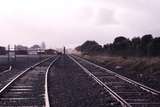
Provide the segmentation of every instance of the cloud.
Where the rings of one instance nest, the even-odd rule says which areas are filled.
[[[105,8],[100,8],[98,11],[97,15],[96,16],[96,23],[99,25],[108,25],[117,24],[118,22],[115,17],[115,12],[116,11]]]
[[[23,43],[29,45],[36,42],[43,41],[47,42],[49,46],[53,46],[60,47],[63,45],[69,45],[81,43],[88,39],[95,40],[101,43],[111,42],[117,36],[121,35],[126,36],[130,38],[134,36],[141,36],[147,33],[152,33],[159,36],[158,32],[160,31],[160,17],[159,12],[160,8],[159,3],[160,5],[160,0],[99,0],[47,0],[14,0],[16,1],[10,0],[0,1],[0,36],[1,38],[0,43],[5,44],[11,43],[13,44],[17,43],[19,44]]]

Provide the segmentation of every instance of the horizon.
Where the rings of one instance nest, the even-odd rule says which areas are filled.
[[[159,36],[159,21],[160,15],[156,13],[158,13],[160,8],[159,5],[160,1],[156,0],[148,0],[147,2],[144,0],[136,0],[132,1],[128,0],[67,0],[69,1],[61,0],[13,0],[7,0],[3,1],[0,1],[0,36],[1,37],[0,42],[0,46],[6,46],[9,44],[13,46],[16,45],[22,45],[30,47],[35,44],[41,44],[41,42],[45,42],[47,48],[61,48],[65,46],[69,48],[74,48],[79,45],[83,43],[87,40],[95,40],[100,44],[104,44],[113,42],[114,38],[118,36],[123,36],[130,39],[134,37],[141,37],[146,34],[152,34],[154,38]]]

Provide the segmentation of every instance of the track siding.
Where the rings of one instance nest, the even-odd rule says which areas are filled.
[[[45,105],[45,74],[49,65],[52,61],[55,58],[52,58],[45,62],[26,72],[18,78],[1,93],[0,94],[0,107],[35,107],[44,107]]]

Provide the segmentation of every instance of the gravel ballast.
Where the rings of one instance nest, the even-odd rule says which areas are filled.
[[[70,59],[66,56],[63,56],[58,59],[58,60],[54,65],[49,73],[49,88],[49,98],[51,106],[52,107],[118,107],[121,105],[116,101],[110,96],[111,95],[106,92],[105,92],[103,88],[99,85],[90,77],[77,65]]]

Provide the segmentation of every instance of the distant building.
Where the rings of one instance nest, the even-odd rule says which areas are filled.
[[[37,55],[38,53],[39,51],[40,53],[41,47],[38,45],[34,45],[28,49],[28,54],[33,55]]]
[[[27,50],[29,48],[27,46],[19,45],[17,45],[16,48],[16,50]]]
[[[6,54],[6,50],[5,47],[0,46],[0,55],[5,55]]]
[[[57,50],[50,49],[46,49],[45,52],[45,54],[50,55],[58,53],[55,51]]]
[[[18,45],[17,44],[15,53],[19,55],[27,55],[28,53],[28,47],[26,46]]]

